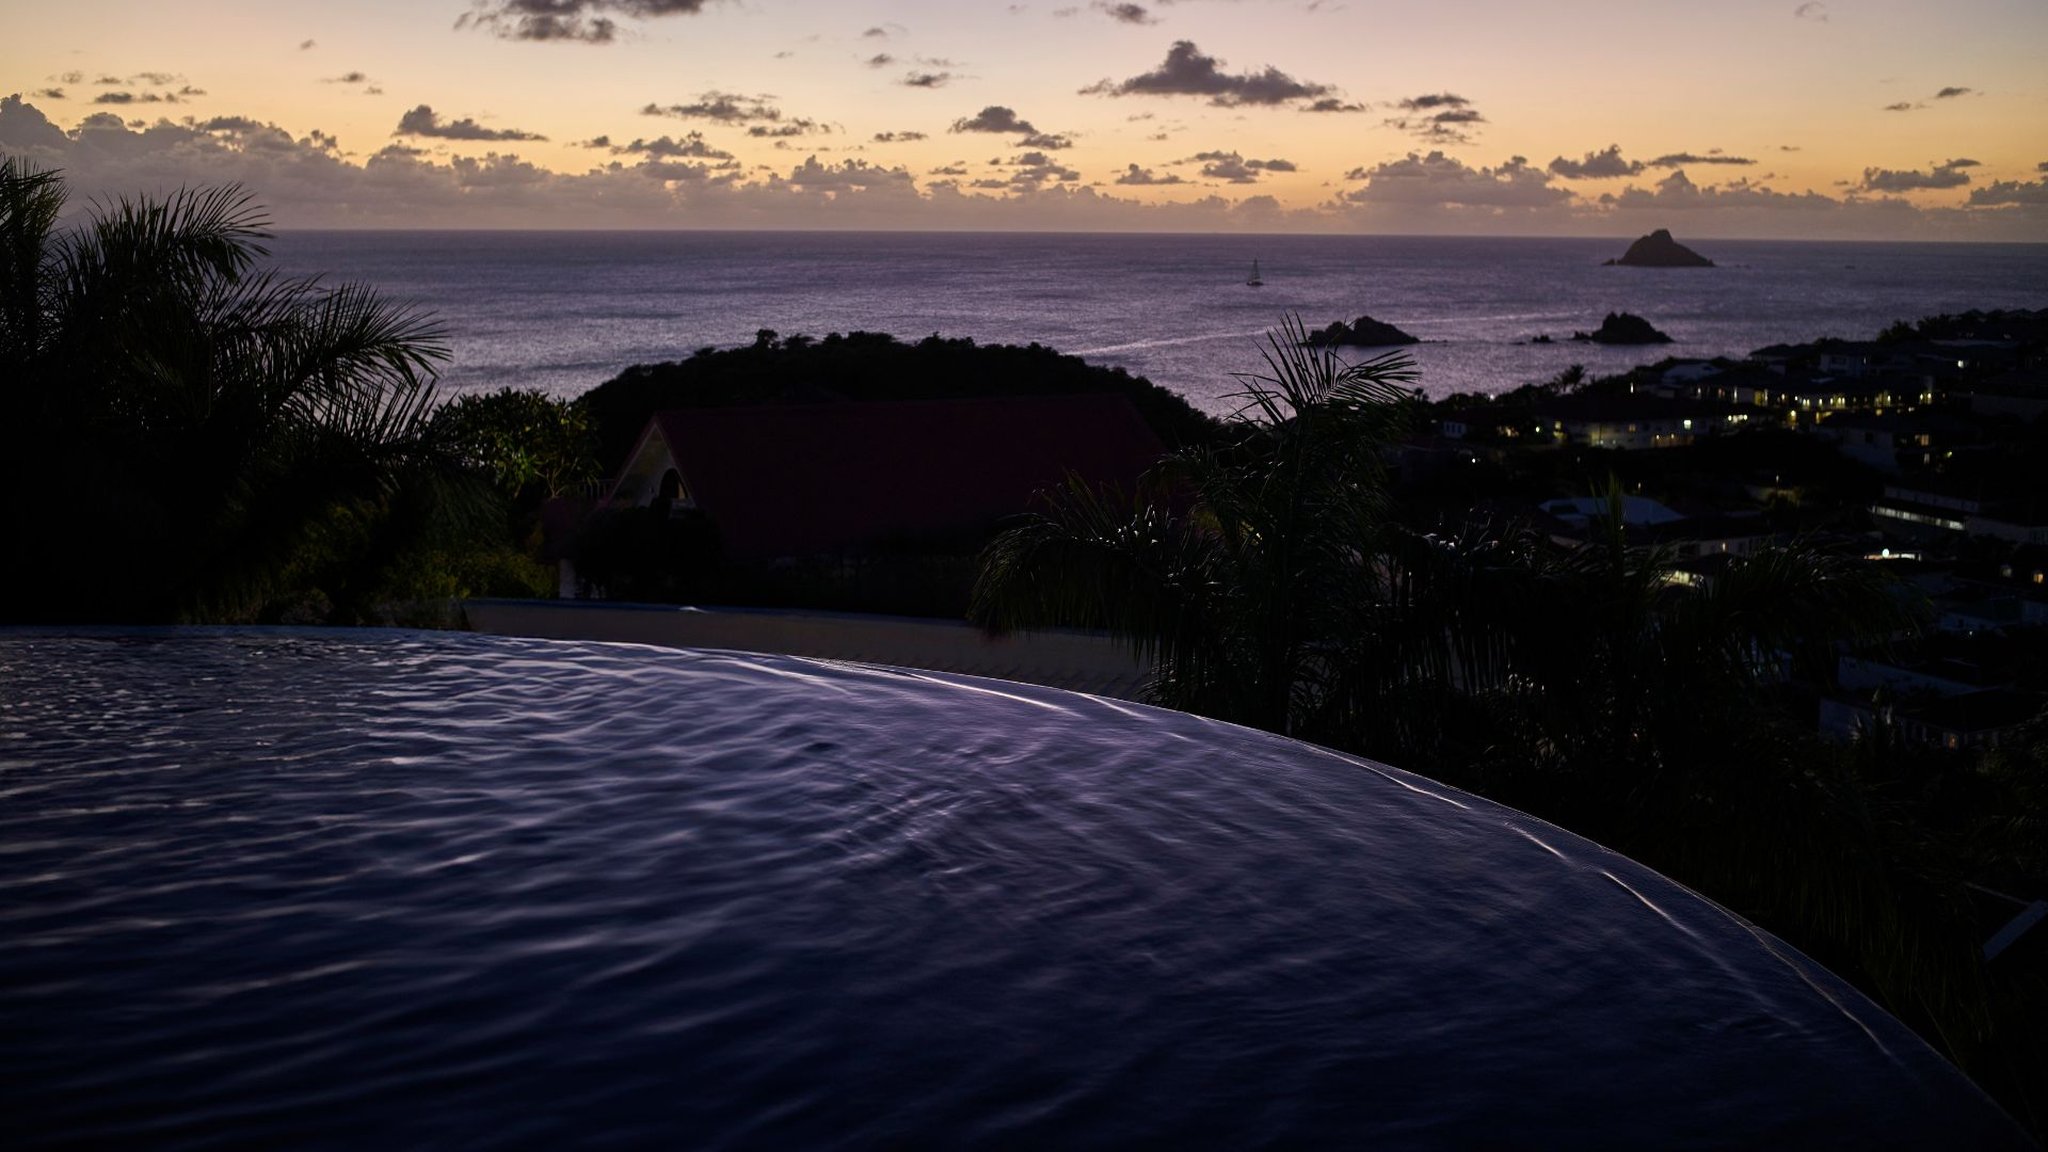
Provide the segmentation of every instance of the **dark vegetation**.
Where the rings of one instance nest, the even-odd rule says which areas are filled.
[[[1117,368],[1102,368],[1040,346],[978,345],[973,340],[932,337],[907,343],[885,334],[858,332],[814,338],[763,330],[749,347],[703,350],[683,361],[631,367],[577,401],[591,422],[603,461],[624,461],[655,412],[700,407],[921,400],[1113,392],[1126,397],[1163,443],[1182,447],[1207,443],[1219,434],[1219,425],[1178,396]],[[721,554],[717,525],[696,512],[659,507],[596,509],[588,516],[571,547],[580,575],[615,599],[808,608],[957,618],[965,613],[985,532],[954,537],[875,541],[843,553],[748,563]]]
[[[457,597],[482,592],[536,593],[549,587],[545,571],[516,546],[512,506],[537,479],[513,463],[527,432],[517,421],[491,435],[490,402],[435,411],[433,369],[446,356],[434,324],[359,287],[281,278],[260,269],[265,218],[246,196],[231,188],[99,205],[78,227],[57,227],[66,196],[59,175],[0,157],[0,386],[8,389],[9,417],[0,436],[10,556],[0,583],[0,614],[15,621],[439,622]]]
[[[907,344],[888,334],[857,332],[815,338],[761,330],[752,346],[728,350],[704,349],[685,361],[631,367],[581,398],[597,432],[601,460],[622,461],[655,411],[724,405],[945,399],[967,397],[1112,392],[1125,395],[1164,443],[1174,446],[1204,442],[1215,433],[1215,423],[1174,394],[1120,368],[1102,368],[1042,346],[977,345],[972,339],[931,337]]]
[[[2048,715],[1990,753],[1941,752],[1880,732],[1849,746],[1825,744],[1814,731],[1813,702],[1797,685],[1830,678],[1839,650],[1898,644],[1926,623],[1918,605],[1876,567],[1808,536],[1732,559],[1707,583],[1683,581],[1675,552],[1630,541],[1618,505],[1631,480],[1610,471],[1600,482],[1611,509],[1582,543],[1566,546],[1514,516],[1487,516],[1486,490],[1529,492],[1529,476],[1473,480],[1460,470],[1404,485],[1389,470],[1398,443],[1423,413],[1400,354],[1348,367],[1292,327],[1273,339],[1270,375],[1246,381],[1250,405],[1222,442],[1175,452],[1154,473],[1161,489],[1192,493],[1192,503],[1114,501],[1077,487],[1052,494],[1042,512],[997,540],[985,556],[973,617],[996,632],[1055,624],[1108,628],[1156,663],[1159,702],[1382,759],[1549,819],[1656,867],[1785,937],[1861,987],[1946,1052],[2039,1133],[2048,1114],[2048,983],[2040,940],[1988,964],[1979,948],[2016,911],[1986,891],[2048,896]],[[1787,434],[1686,448],[1720,467],[1774,470],[1823,489],[1838,465]],[[1540,467],[1584,474],[1624,456],[1637,468],[1684,468],[1670,452],[1553,454]],[[1826,504],[1777,510],[1801,528],[1846,514]],[[1536,393],[1587,386],[1576,373]]]

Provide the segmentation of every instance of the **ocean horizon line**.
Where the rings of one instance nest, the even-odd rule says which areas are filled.
[[[829,228],[631,228],[597,227],[510,228],[500,227],[301,227],[270,224],[264,230],[278,236],[415,235],[538,236],[733,236],[964,237],[995,239],[1008,237],[1231,240],[1438,240],[1454,242],[1625,242],[1643,233],[1526,234],[1284,231],[1264,232],[1033,229]],[[2030,241],[1918,237],[1914,238],[1722,236],[1705,233],[1685,233],[1683,239],[1705,244],[1755,244],[1830,247],[1869,246],[1903,246],[2048,249],[2048,241]]]

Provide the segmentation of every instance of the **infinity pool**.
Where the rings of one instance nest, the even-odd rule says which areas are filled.
[[[136,635],[0,632],[0,1079],[9,1144],[356,1146],[656,1145],[693,1148],[1152,1147],[2025,1147],[2016,1127],[1903,1026],[1775,939],[1639,866],[1539,821],[1392,769],[1190,716],[996,681],[760,656],[439,634],[169,631]]]

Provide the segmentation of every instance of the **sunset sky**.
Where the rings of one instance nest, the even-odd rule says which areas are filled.
[[[271,0],[73,0],[10,6],[0,44],[0,150],[63,170],[84,196],[240,180],[270,206],[279,225],[309,227],[1011,228],[1625,235],[1665,226],[1684,236],[2048,240],[2048,4],[2038,0],[1565,0],[1539,4],[1493,0],[1152,0],[1146,3],[801,0]]]

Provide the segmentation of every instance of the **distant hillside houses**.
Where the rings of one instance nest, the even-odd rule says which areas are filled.
[[[1953,423],[1942,427],[1860,423],[1862,417],[1891,417],[1938,408],[1969,415],[2032,418],[2048,412],[2048,366],[2040,362],[2048,337],[2048,309],[2037,312],[1976,313],[1921,322],[1928,331],[1972,334],[1923,338],[1916,329],[1898,326],[1875,341],[1830,340],[1766,346],[1739,360],[1676,359],[1620,377],[1562,387],[1538,384],[1475,403],[1460,403],[1439,412],[1438,431],[1448,439],[1527,446],[1554,444],[1632,451],[1686,446],[1708,436],[1769,424],[1814,431],[1845,417],[1859,418],[1855,435],[1829,435],[1844,451],[1888,472],[1903,466],[1890,458],[1956,438]],[[1930,453],[1922,451],[1918,464],[1933,463]]]
[[[1535,521],[1555,542],[1566,547],[1586,543],[1601,529],[1604,521],[1618,513],[1626,540],[1630,545],[1660,547],[1681,558],[1699,560],[1748,554],[1783,535],[1757,512],[1704,512],[1687,515],[1654,500],[1638,496],[1622,496],[1617,498],[1573,497],[1552,499],[1539,504]],[[1711,568],[1696,568],[1683,581],[1689,584],[1711,576]]]

